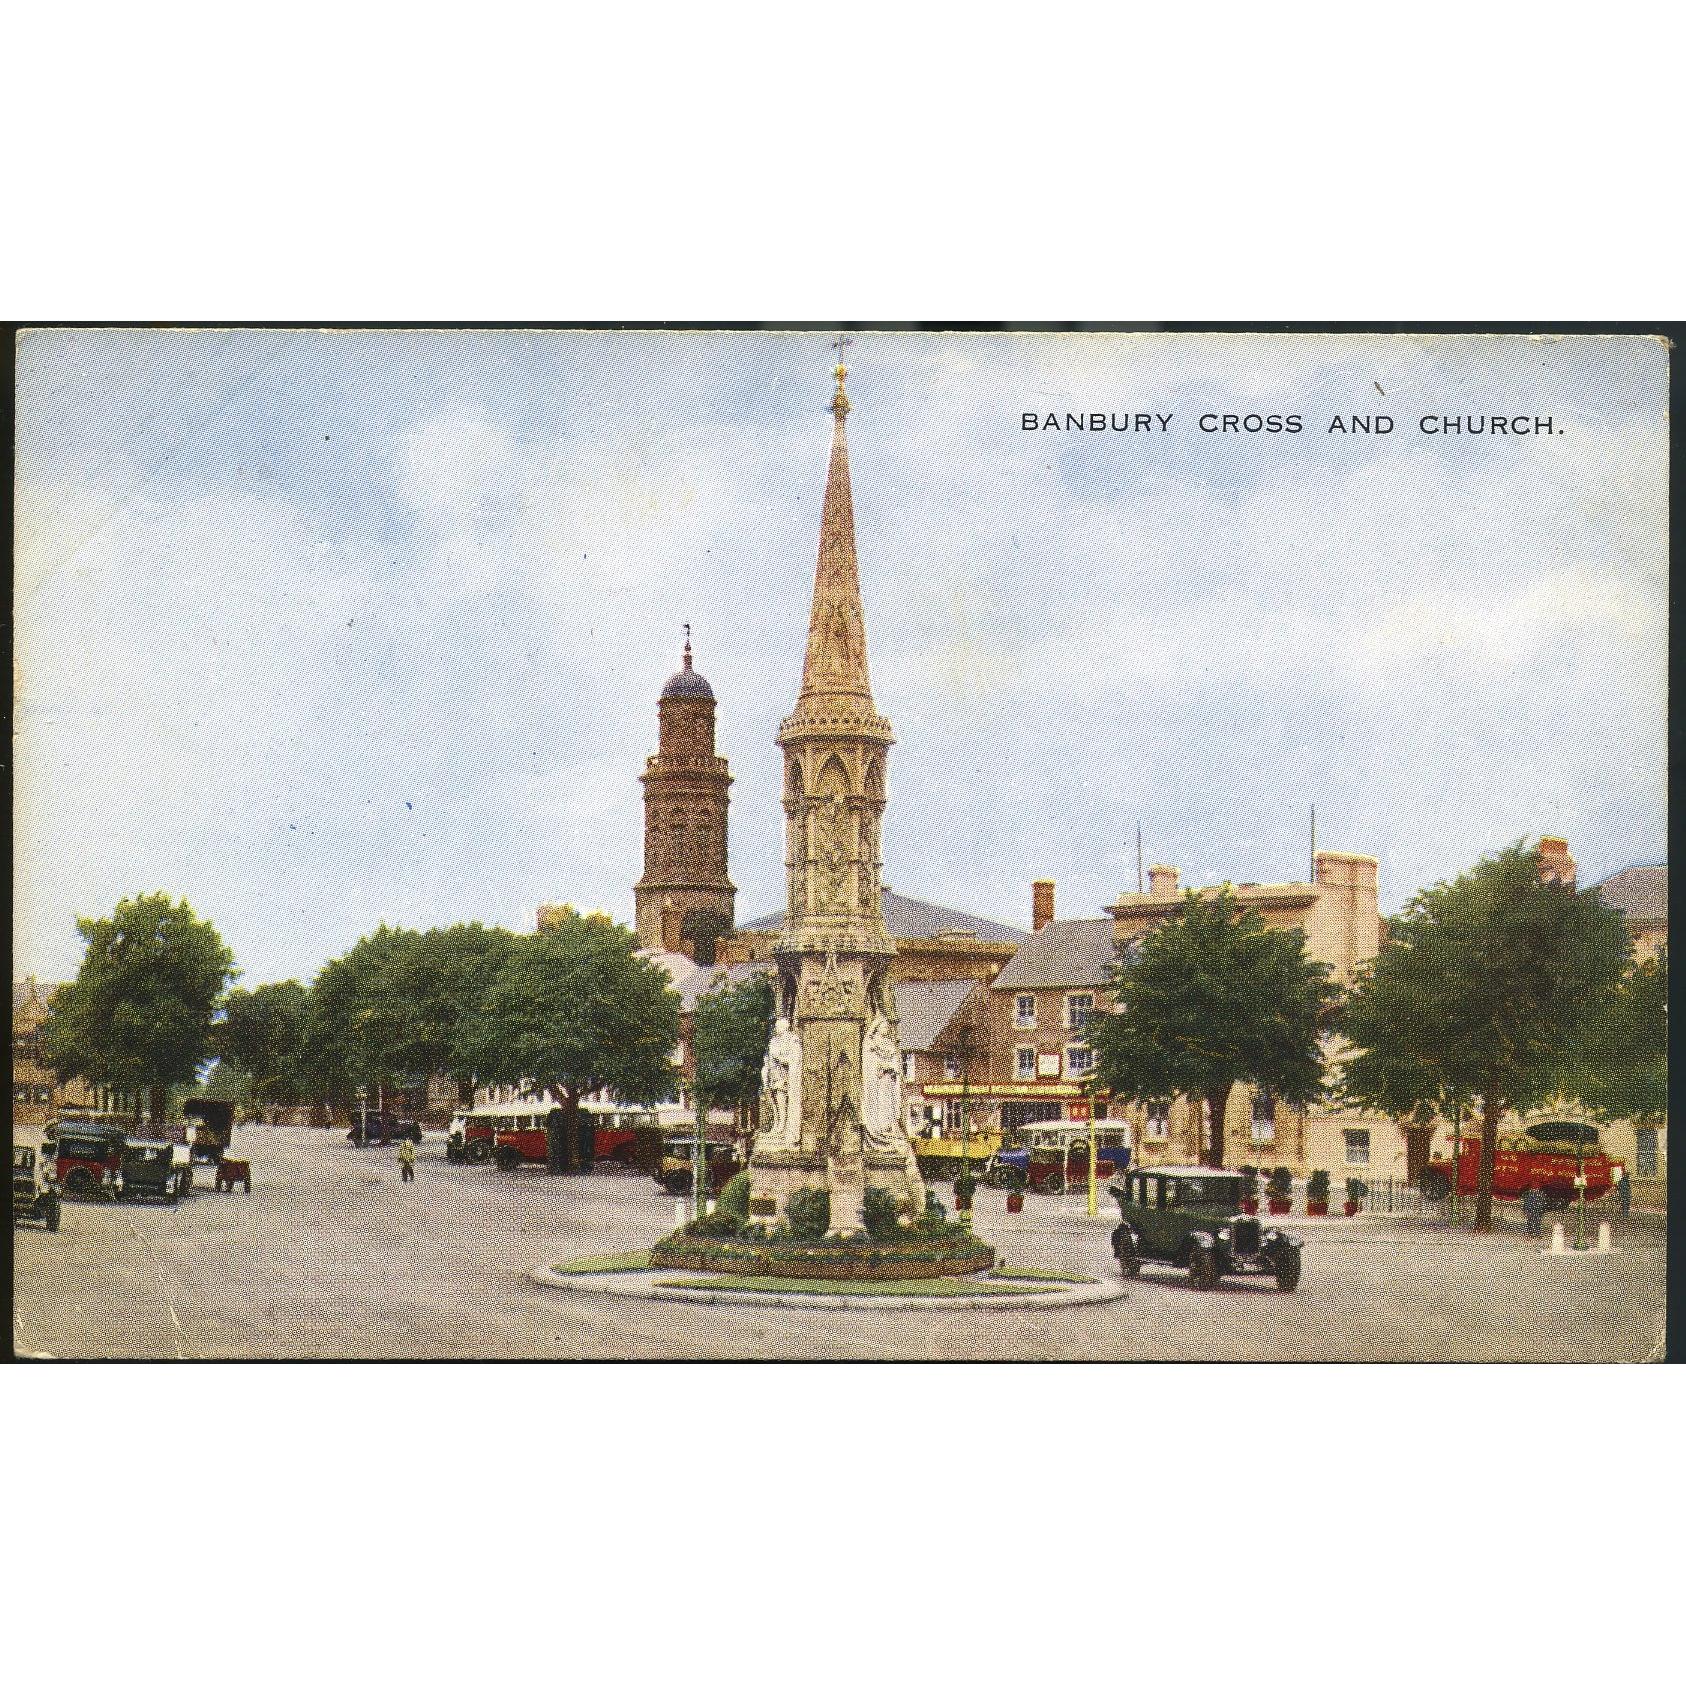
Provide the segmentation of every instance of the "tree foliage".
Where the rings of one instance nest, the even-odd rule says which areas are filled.
[[[212,925],[196,916],[188,904],[159,893],[122,900],[108,919],[78,918],[76,926],[87,947],[76,979],[54,995],[42,1030],[45,1059],[63,1081],[77,1076],[96,1084],[136,1093],[150,1091],[153,1122],[162,1125],[168,1085],[191,1082],[212,1051],[212,1016],[234,970],[232,955]]]
[[[295,979],[279,983],[231,991],[213,1039],[220,1063],[243,1076],[251,1099],[265,1103],[298,1104],[313,1098],[314,1089],[307,1059],[307,1037],[310,1015],[310,992]]]
[[[760,1096],[762,1067],[773,1021],[774,1003],[772,984],[767,976],[760,973],[728,988],[712,990],[698,998],[693,1019],[692,1046],[697,1086],[709,1105],[747,1107]]]
[[[1596,1115],[1606,1119],[1629,1119],[1646,1125],[1666,1121],[1668,1106],[1667,948],[1658,955],[1633,965],[1599,1010],[1589,1014],[1566,1088]]]
[[[1537,852],[1519,844],[1485,859],[1460,878],[1422,890],[1389,926],[1387,943],[1360,979],[1342,1014],[1341,1028],[1354,1050],[1342,1073],[1342,1091],[1353,1104],[1398,1115],[1420,1104],[1444,1111],[1472,1099],[1481,1105],[1482,1144],[1477,1189],[1476,1227],[1490,1227],[1492,1171],[1500,1118],[1506,1110],[1524,1111],[1572,1087],[1587,1028],[1607,1007],[1625,966],[1629,943],[1621,916],[1595,894],[1540,878]]]
[[[1180,1093],[1207,1102],[1212,1122],[1206,1162],[1223,1164],[1223,1126],[1229,1097],[1236,1083],[1252,1084],[1292,1103],[1310,1102],[1321,1093],[1324,1073],[1320,1039],[1338,994],[1325,965],[1306,957],[1302,930],[1269,928],[1255,909],[1242,907],[1229,885],[1213,897],[1189,891],[1178,911],[1123,953],[1111,979],[1118,1012],[1092,1017],[1085,1034],[1096,1055],[1096,1081],[1127,1100],[1161,1100]]]

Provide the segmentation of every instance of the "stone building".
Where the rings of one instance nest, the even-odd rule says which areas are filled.
[[[1593,886],[1598,896],[1623,914],[1633,945],[1633,959],[1637,964],[1654,958],[1666,950],[1668,941],[1668,870],[1666,864],[1631,866]],[[1667,1121],[1639,1123],[1620,1119],[1603,1126],[1606,1150],[1623,1160],[1641,1185],[1652,1184],[1652,1192],[1660,1197],[1667,1185]]]
[[[665,683],[658,702],[658,753],[649,758],[641,778],[645,792],[644,872],[635,886],[635,928],[642,947],[712,960],[714,943],[734,927],[735,889],[728,876],[728,809],[731,778],[727,761],[715,753],[716,700],[709,682],[694,669],[688,628],[681,668]]]

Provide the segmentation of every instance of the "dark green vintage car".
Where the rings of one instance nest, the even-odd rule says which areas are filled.
[[[1295,1290],[1301,1277],[1301,1242],[1243,1210],[1244,1183],[1240,1174],[1204,1168],[1172,1166],[1133,1171],[1108,1186],[1119,1205],[1123,1220],[1113,1232],[1112,1248],[1125,1277],[1136,1278],[1143,1262],[1163,1263],[1187,1270],[1190,1286],[1201,1290],[1214,1289],[1225,1275],[1271,1275],[1284,1293]]]
[[[176,1162],[174,1146],[168,1141],[128,1140],[123,1145],[121,1168],[121,1197],[125,1199],[148,1197],[164,1199],[173,1204],[191,1188],[191,1168]]]

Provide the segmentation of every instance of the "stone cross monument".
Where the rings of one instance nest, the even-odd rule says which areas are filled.
[[[833,1233],[858,1229],[865,1188],[887,1188],[915,1215],[923,1210],[924,1190],[902,1117],[898,1016],[890,973],[896,947],[883,922],[880,839],[891,728],[872,703],[856,553],[845,429],[845,365],[835,367],[834,426],[801,691],[775,739],[783,750],[788,911],[777,949],[779,1014],[764,1067],[763,1127],[751,1154],[752,1200],[773,1200],[781,1212],[790,1193],[804,1185],[829,1189]]]

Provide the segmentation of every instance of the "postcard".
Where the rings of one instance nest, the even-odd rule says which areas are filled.
[[[1666,1356],[1668,343],[1640,333],[229,329],[29,329],[16,336],[12,1351],[44,1359],[1652,1361]]]

